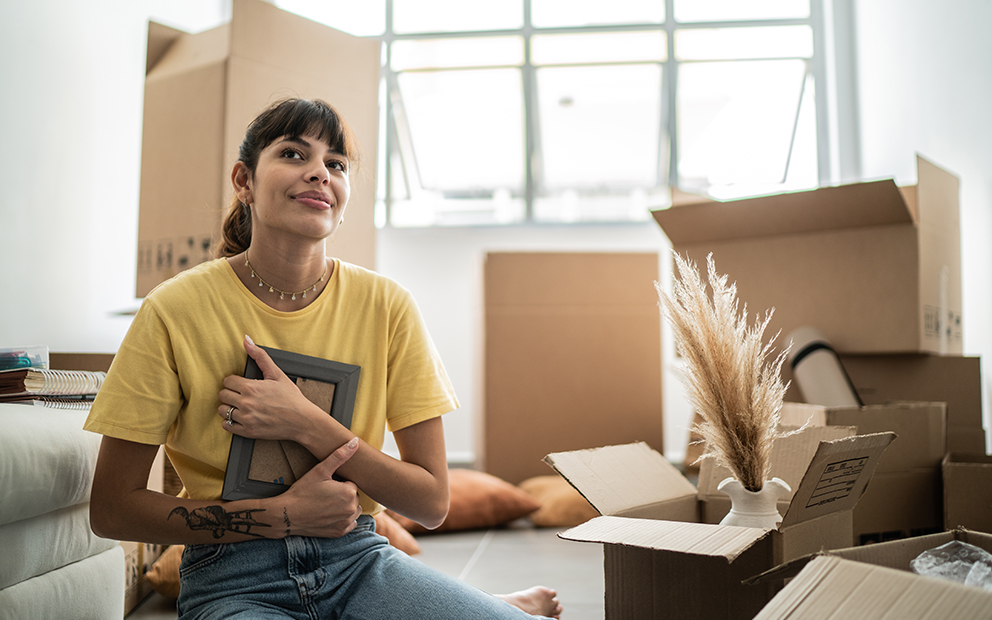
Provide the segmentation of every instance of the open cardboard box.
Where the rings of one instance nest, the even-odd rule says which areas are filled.
[[[736,527],[699,523],[699,500],[695,486],[661,455],[643,443],[607,447],[548,455],[545,461],[560,473],[603,515],[558,535],[566,540],[604,544],[605,606],[607,619],[661,617],[676,609],[681,619],[714,620],[752,618],[774,594],[774,586],[743,586],[742,581],[781,563],[819,550],[851,545],[850,512],[863,493],[885,449],[896,435],[888,433],[818,441],[778,530]],[[802,431],[810,440],[834,431],[813,427]]]
[[[960,540],[992,552],[992,535],[960,529],[931,535],[859,547],[829,551],[797,559],[750,580],[757,583],[792,579],[757,616],[754,620],[782,620],[788,618],[849,618],[863,620],[880,620],[894,618],[902,620],[986,620],[992,617],[992,592],[939,579],[920,576],[911,572],[910,561],[920,554],[954,540]]]
[[[701,265],[711,252],[717,267],[736,283],[739,300],[750,308],[775,308],[768,332],[786,335],[798,327],[811,325],[822,331],[836,350],[851,353],[929,352],[956,355],[962,352],[962,307],[958,178],[917,156],[918,184],[900,189],[891,179],[724,202],[702,202],[653,211],[653,215],[678,252]]]
[[[856,428],[859,434],[893,431],[899,438],[882,458],[874,475],[872,484],[854,510],[853,519],[855,541],[863,542],[944,530],[941,495],[941,462],[945,453],[945,403],[910,402],[861,407],[825,407],[817,405],[785,403],[782,413],[782,423],[790,425],[810,424],[815,426],[834,425]]]
[[[992,456],[981,454],[951,453],[946,454],[942,464],[944,511],[944,525],[947,530],[962,527],[992,534]]]
[[[222,219],[232,195],[230,176],[247,124],[268,104],[286,97],[320,98],[334,106],[348,122],[359,141],[364,168],[373,173],[353,175],[348,214],[348,234],[334,237],[334,256],[371,269],[375,267],[374,176],[378,138],[378,100],[380,41],[369,38],[355,37],[258,0],[233,0],[231,22],[193,35],[153,22],[149,22],[143,118],[136,296],[143,297],[156,285],[182,271],[214,257],[212,243],[218,239]]]

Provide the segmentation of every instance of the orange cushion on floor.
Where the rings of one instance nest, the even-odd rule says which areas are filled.
[[[537,527],[573,527],[600,515],[598,511],[573,487],[563,477],[556,475],[548,475],[531,478],[520,483],[519,487],[533,497],[541,504],[541,508],[529,516],[531,520]]]
[[[376,532],[386,538],[391,545],[410,555],[415,555],[421,552],[421,548],[412,534],[408,531],[383,510],[374,516],[376,523]]]
[[[179,568],[184,545],[170,545],[159,557],[145,574],[145,578],[156,592],[166,598],[178,598],[180,591]]]
[[[540,508],[540,504],[532,497],[517,487],[499,478],[483,472],[464,469],[451,469],[449,473],[450,503],[448,514],[442,525],[434,530],[428,530],[414,521],[390,511],[390,515],[407,530],[414,534],[432,532],[439,532],[480,529],[501,525],[528,515]]]

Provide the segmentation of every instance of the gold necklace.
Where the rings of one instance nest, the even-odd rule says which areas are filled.
[[[324,269],[318,281],[312,285],[300,291],[294,292],[284,291],[273,286],[262,279],[253,268],[250,262],[246,250],[245,255],[245,264],[251,272],[251,277],[259,280],[258,287],[268,286],[269,292],[274,292],[279,293],[279,298],[283,299],[285,295],[291,295],[291,299],[295,300],[298,294],[305,298],[308,291],[316,291],[319,284],[324,281],[327,269],[327,263],[325,258],[324,265]]]

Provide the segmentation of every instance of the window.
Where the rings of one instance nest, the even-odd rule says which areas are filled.
[[[386,0],[345,3],[338,0],[277,0],[276,5],[357,35],[379,37],[384,41],[382,114],[377,224],[396,226],[477,225],[647,220],[651,209],[667,205],[670,187],[723,199],[814,187],[819,183],[827,140],[818,134],[823,104],[817,105],[817,34],[809,0],[613,0],[607,4],[566,0],[507,0],[471,4],[458,0]]]

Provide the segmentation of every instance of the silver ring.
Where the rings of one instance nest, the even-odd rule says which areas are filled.
[[[234,420],[233,422],[232,416],[232,412],[236,409],[234,408],[236,407],[232,406],[228,409],[226,416],[226,424],[229,426],[233,426]]]

